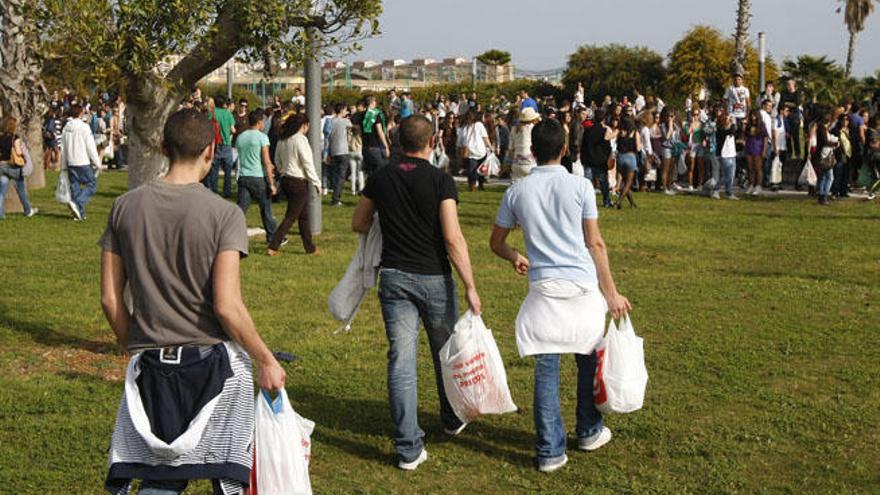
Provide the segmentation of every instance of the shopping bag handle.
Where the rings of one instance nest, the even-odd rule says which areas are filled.
[[[267,403],[270,409],[275,415],[280,414],[283,408],[283,400],[286,394],[285,394],[283,389],[277,391],[277,396],[273,399],[269,391],[265,389],[261,389],[261,394]]]

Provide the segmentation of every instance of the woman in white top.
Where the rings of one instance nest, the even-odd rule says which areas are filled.
[[[474,191],[476,183],[482,191],[484,186],[485,178],[478,173],[480,165],[484,162],[488,155],[489,151],[493,149],[486,129],[482,121],[482,117],[480,113],[475,111],[470,111],[464,116],[465,124],[459,129],[459,137],[464,153],[463,157],[467,164],[469,190]]]
[[[310,145],[306,136],[309,128],[308,120],[304,114],[296,114],[289,117],[283,124],[275,153],[275,162],[282,176],[281,187],[287,198],[288,204],[284,219],[276,231],[269,244],[268,256],[280,256],[280,248],[294,221],[298,220],[299,230],[305,250],[307,254],[319,254],[312,241],[308,205],[310,187],[314,187],[319,195],[321,194],[321,181],[316,172]]]
[[[514,128],[512,134],[513,163],[511,169],[511,176],[513,183],[529,175],[532,169],[537,165],[531,149],[532,144],[531,133],[534,124],[540,121],[540,115],[532,108],[526,107],[520,115],[519,123]]]

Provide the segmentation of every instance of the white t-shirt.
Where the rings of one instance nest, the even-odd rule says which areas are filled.
[[[640,95],[635,99],[634,105],[636,112],[641,112],[641,110],[645,107],[646,103],[644,96]]]
[[[467,127],[463,130],[464,134],[464,139],[463,144],[468,147],[469,153],[468,158],[479,160],[487,155],[487,150],[485,140],[489,137],[485,127],[482,122],[476,122],[476,123]]]
[[[737,87],[731,86],[726,90],[724,99],[727,101],[729,115],[734,118],[746,118],[747,108],[747,103],[750,98],[750,92],[748,88],[744,86]]]
[[[773,131],[776,138],[776,150],[780,152],[786,151],[787,147],[785,125],[783,119],[781,115],[777,115],[773,120]]]
[[[768,138],[773,136],[773,119],[770,114],[762,109],[760,112],[761,117],[764,124],[765,128]]]
[[[305,96],[303,95],[296,95],[291,98],[292,103],[304,106],[305,104]]]

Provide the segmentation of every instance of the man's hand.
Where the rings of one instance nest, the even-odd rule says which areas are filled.
[[[517,274],[522,275],[527,275],[530,265],[529,260],[519,252],[515,251],[515,258],[511,262],[513,267]]]
[[[323,194],[323,190],[321,186],[315,186],[316,191],[318,196],[320,196]]]
[[[481,313],[481,301],[476,289],[477,288],[471,288],[466,290],[466,297],[471,313],[478,317]]]
[[[627,298],[618,293],[606,297],[606,301],[609,311],[614,319],[619,319],[624,314],[630,311],[633,308]]]
[[[258,381],[260,388],[269,391],[277,391],[283,389],[285,384],[286,374],[285,370],[278,364],[277,360],[273,359],[272,361],[266,364],[261,364],[258,371],[259,374]]]
[[[270,194],[271,196],[275,196],[277,193],[277,186],[273,183],[271,184],[270,185]]]

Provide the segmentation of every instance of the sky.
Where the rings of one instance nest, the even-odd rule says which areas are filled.
[[[491,47],[509,51],[516,67],[528,70],[546,70],[565,66],[568,55],[581,45],[616,43],[645,46],[665,55],[687,30],[697,24],[709,24],[730,35],[735,27],[736,0],[406,0],[384,0],[384,11],[380,19],[382,36],[362,42],[364,49],[346,60],[399,58],[406,60],[417,58],[472,57]],[[757,46],[757,32],[766,32],[768,50],[777,62],[802,54],[825,55],[844,64],[849,36],[841,14],[835,13],[839,0],[752,0],[753,15],[750,34]],[[880,5],[858,37],[853,72],[857,76],[873,75],[880,65]]]

